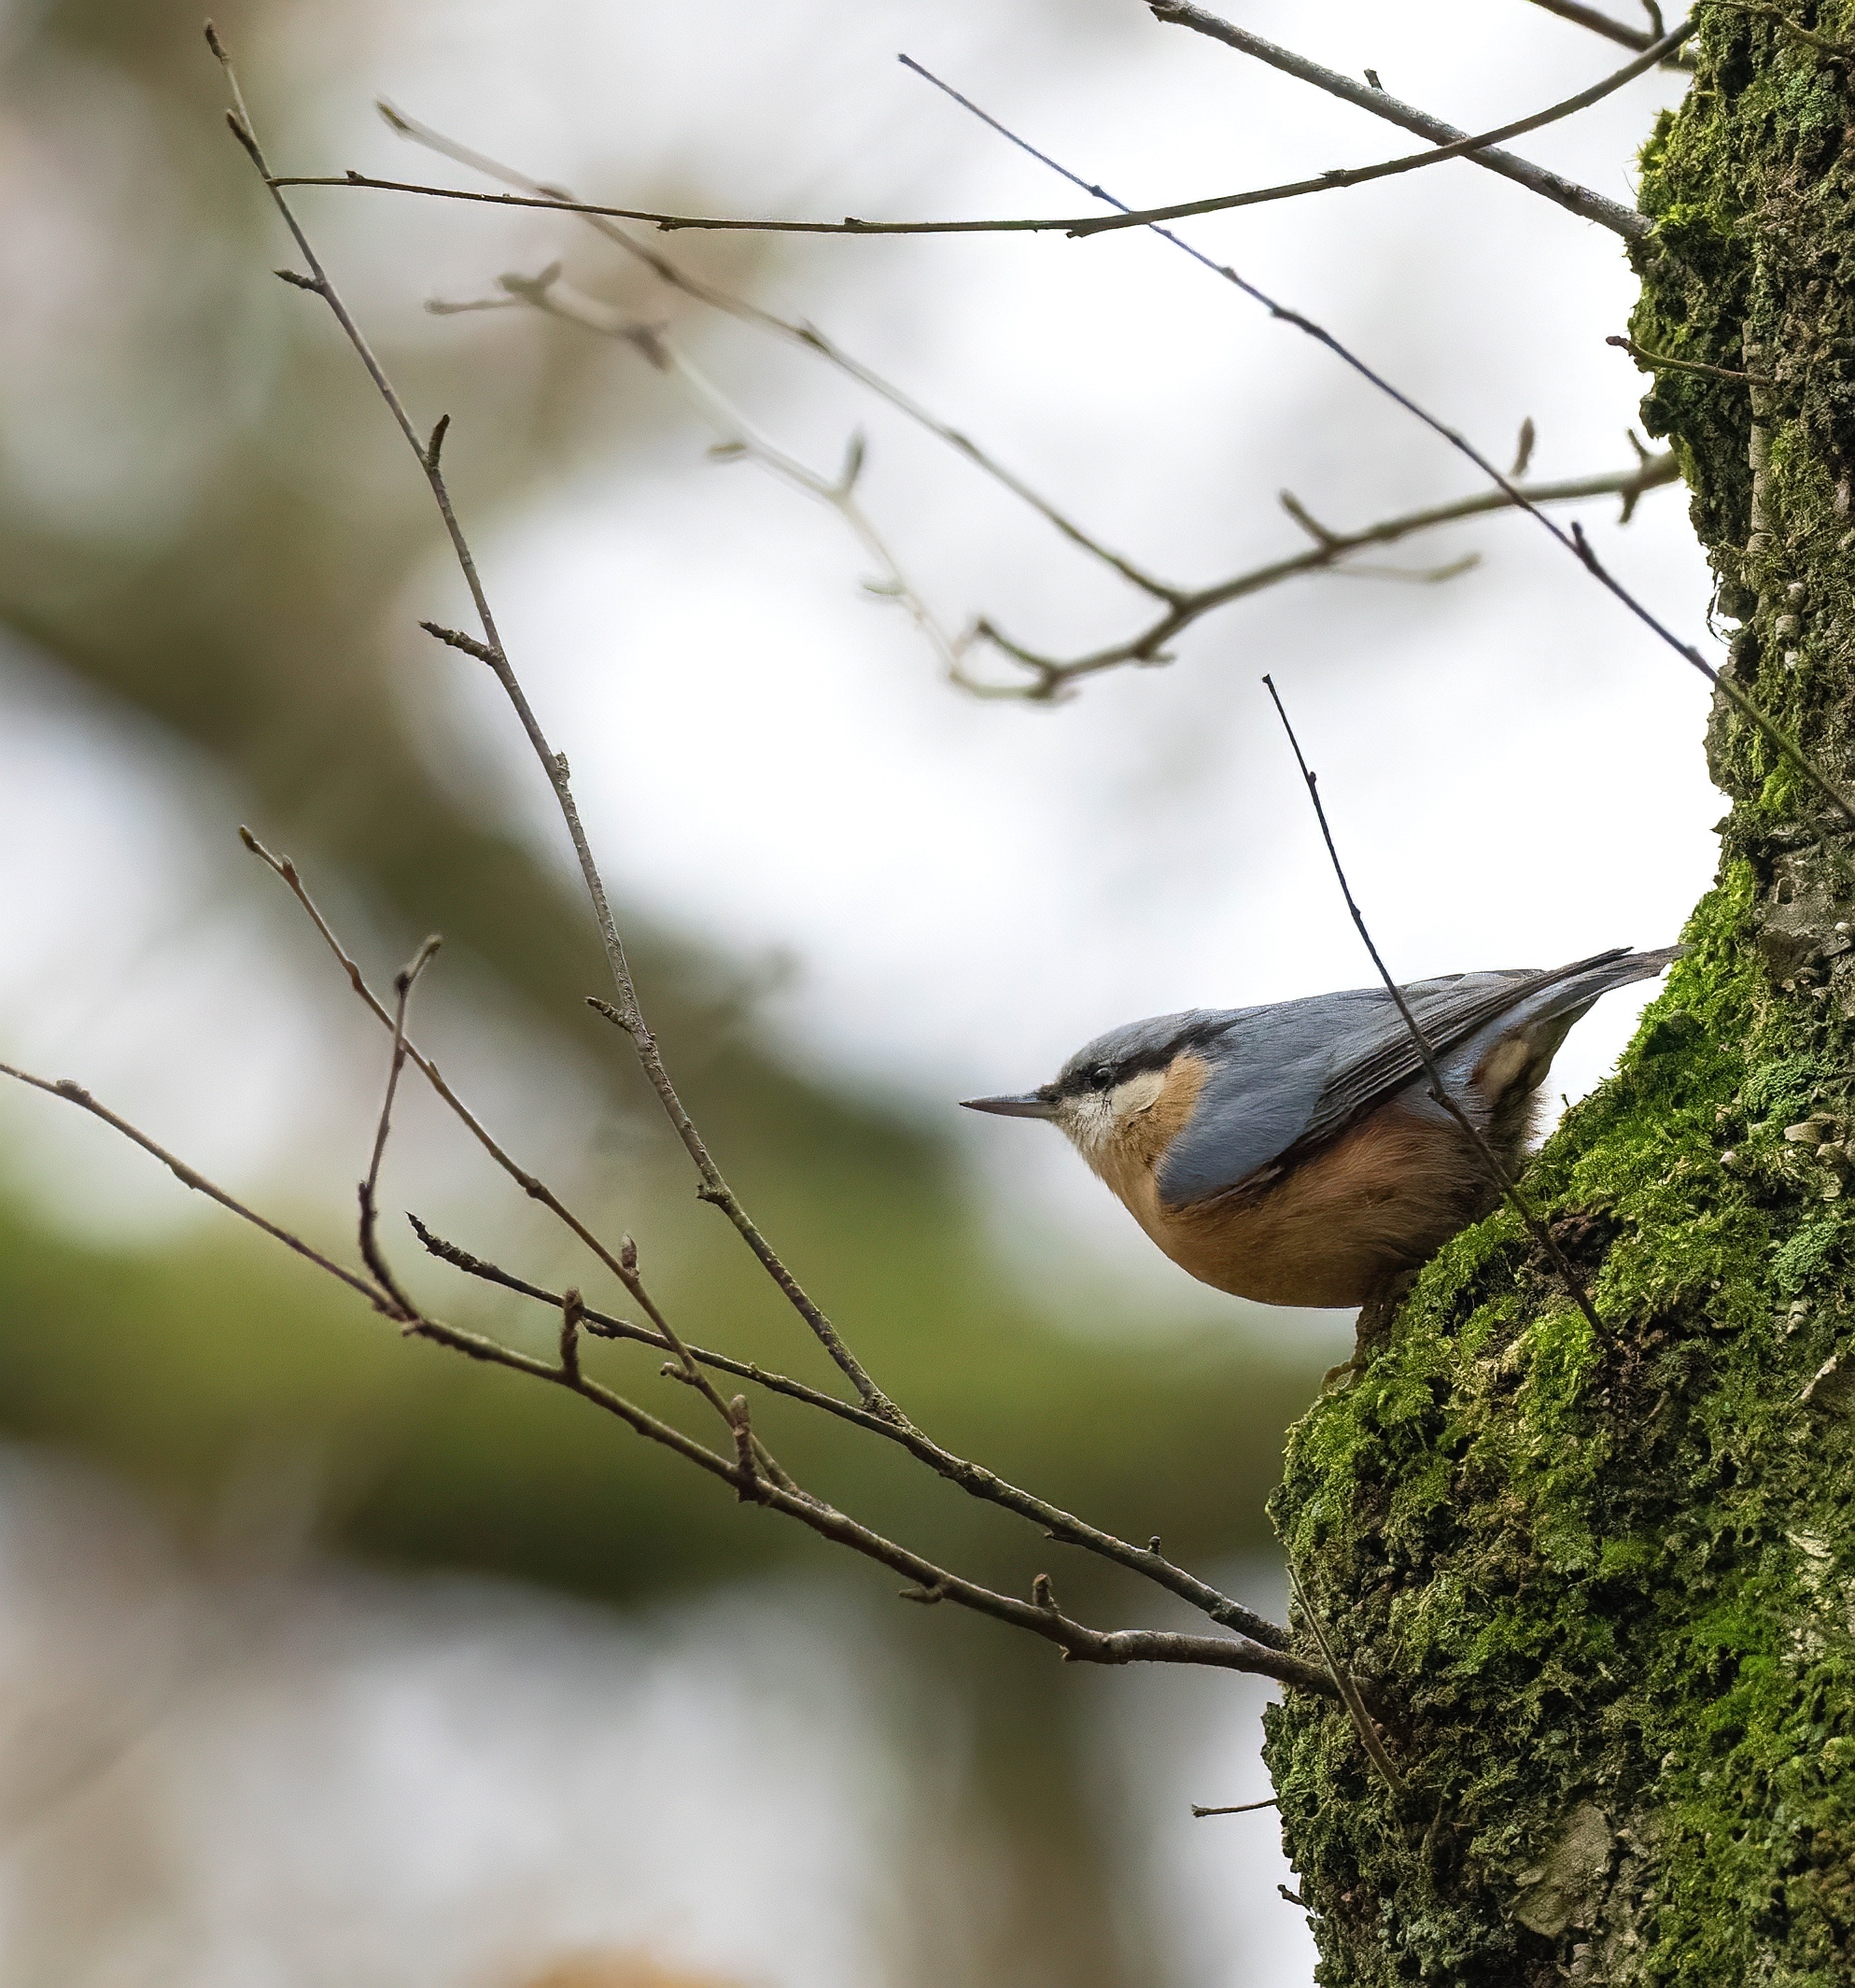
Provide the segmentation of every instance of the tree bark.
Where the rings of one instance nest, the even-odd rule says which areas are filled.
[[[1855,1084],[1855,839],[1756,732],[1717,705],[1707,741],[1713,777],[1730,797],[1718,882],[1693,913],[1679,961],[1613,1079],[1570,1113],[1527,1182],[1586,1276],[1606,1330],[1594,1334],[1519,1223],[1503,1213],[1449,1245],[1346,1385],[1328,1389],[1293,1434],[1273,1516],[1329,1643],[1377,1706],[1401,1790],[1377,1771],[1344,1713],[1299,1697],[1271,1713],[1266,1750],[1328,1984],[1781,1983],[1821,1988],[1855,1981],[1855,1191],[1848,1149]],[[1818,45],[1855,46],[1852,0],[1778,0],[1792,23],[1721,1],[1704,7],[1694,85],[1644,152],[1641,202],[1658,228],[1634,255],[1643,289],[1631,332],[1643,349],[1722,372],[1657,369],[1644,419],[1677,445],[1734,637],[1729,670],[1845,787],[1855,781],[1855,64]]]

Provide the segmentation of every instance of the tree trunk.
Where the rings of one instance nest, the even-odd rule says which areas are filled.
[[[1855,1981],[1855,1183],[1847,1196],[1855,1057],[1855,844],[1763,737],[1718,707],[1707,738],[1712,774],[1730,797],[1718,884],[1693,913],[1680,960],[1614,1079],[1567,1117],[1527,1178],[1590,1286],[1606,1330],[1594,1334],[1519,1223],[1502,1213],[1447,1248],[1348,1385],[1328,1390],[1294,1433],[1274,1516],[1328,1642],[1379,1708],[1401,1792],[1376,1770],[1344,1713],[1299,1698],[1271,1714],[1267,1752],[1328,1982],[1812,1984]],[[1679,448],[1725,615],[1740,622],[1729,669],[1846,788],[1855,783],[1855,67],[1816,43],[1855,46],[1852,0],[1745,7],[1706,6],[1693,89],[1644,153],[1642,201],[1660,227],[1639,252],[1638,345],[1724,373],[1659,368],[1644,417]]]

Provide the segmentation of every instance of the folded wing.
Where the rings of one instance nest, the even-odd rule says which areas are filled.
[[[1423,1063],[1397,1007],[1383,987],[1335,994],[1240,1012],[1202,1053],[1212,1068],[1187,1124],[1173,1142],[1158,1176],[1160,1197],[1167,1205],[1182,1206],[1230,1190],[1332,1138],[1421,1075]],[[1635,952],[1623,947],[1545,972],[1519,969],[1465,974],[1409,984],[1401,990],[1454,1093],[1469,1072],[1451,1068],[1451,1054],[1507,1015],[1516,1027],[1581,1013],[1606,991],[1661,972],[1679,948]]]

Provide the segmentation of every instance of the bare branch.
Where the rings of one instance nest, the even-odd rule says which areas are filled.
[[[310,284],[334,316],[425,474],[482,627],[485,656],[510,701],[554,792],[590,898],[619,1001],[613,1013],[632,1040],[639,1063],[701,1178],[700,1196],[722,1209],[787,1299],[875,1413],[894,1412],[825,1316],[766,1241],[719,1169],[681,1099],[641,1008],[597,863],[580,818],[566,759],[551,747],[505,651],[471,548],[458,521],[434,447],[423,443],[401,401],[331,281],[264,158],[226,50],[209,27],[208,44],[222,65],[234,104],[228,123],[250,159],[311,272]]]
[[[1346,1665],[1330,1645],[1320,1616],[1309,1598],[1290,1558],[1286,1563],[1291,1587],[1303,1611],[1323,1658],[1338,1688],[1340,1698],[1368,1754],[1395,1798],[1401,1801],[1406,1791],[1402,1777],[1391,1760],[1376,1725],[1363,1700]]]
[[[1373,89],[1358,94],[1358,85],[1309,63],[1303,65],[1342,94],[1427,137],[1445,135],[1435,148],[1360,167],[1331,169],[1313,178],[1109,216],[877,222],[855,218],[835,222],[695,216],[576,202],[555,189],[536,187],[532,194],[497,195],[398,181],[359,174],[280,176],[274,184],[398,191],[490,204],[555,208],[594,218],[644,221],[664,232],[685,231],[864,235],[1061,233],[1075,238],[1342,190],[1468,156],[1631,238],[1649,231],[1645,218],[1493,147],[1574,115],[1609,96],[1672,53],[1693,30],[1686,21],[1622,68],[1566,100],[1476,134],[1463,134]],[[434,148],[509,180],[514,176],[448,143]],[[417,136],[409,120],[382,106],[394,128]],[[1274,46],[1251,36],[1239,46],[1253,53]],[[1276,49],[1283,67],[1303,61]],[[1162,20],[1174,19],[1161,0],[1152,2]]]
[[[1167,609],[1137,635],[1111,647],[1067,659],[1030,651],[983,618],[956,637],[935,616],[853,494],[862,457],[854,440],[844,473],[829,478],[773,445],[656,328],[626,317],[563,282],[556,263],[531,278],[505,274],[499,297],[428,303],[427,310],[444,315],[527,304],[635,347],[664,376],[679,386],[733,459],[748,458],[838,513],[886,576],[878,589],[906,606],[957,686],[986,698],[1047,700],[1073,680],[1126,663],[1162,662],[1168,642],[1203,615],[1237,599],[1307,572],[1322,571],[1433,585],[1457,576],[1479,563],[1474,554],[1439,567],[1414,571],[1339,563],[1354,552],[1482,513],[1512,508],[1512,501],[1500,492],[1386,521],[1348,535],[1334,532],[1314,519],[1290,492],[1282,493],[1282,505],[1321,549],[1320,555],[1273,562],[1208,588],[1157,587]],[[1611,493],[1625,499],[1625,518],[1643,491],[1679,479],[1673,454],[1640,455],[1633,471],[1535,486],[1525,494],[1542,503]],[[998,684],[974,676],[966,660],[976,640],[997,649],[1032,674],[1026,683]],[[427,631],[487,661],[488,652],[471,639],[427,622]],[[1529,420],[1511,476],[1523,474],[1533,445]]]
[[[404,1053],[494,1162],[532,1199],[546,1206],[622,1284],[628,1276],[622,1253],[609,1248],[583,1220],[568,1207],[546,1183],[519,1163],[497,1140],[446,1080],[438,1065],[407,1038]],[[309,894],[293,861],[270,853],[246,826],[238,830],[244,845],[285,883],[343,968],[355,994],[387,1029],[394,1027],[393,1014],[370,989],[357,962],[350,956]]]
[[[732,1425],[726,1404],[701,1374],[669,1321],[655,1304],[638,1272],[636,1248],[627,1237],[614,1253],[543,1181],[514,1160],[449,1085],[436,1065],[403,1033],[404,996],[391,1013],[369,988],[357,962],[349,955],[309,895],[293,862],[270,853],[246,826],[239,831],[244,845],[285,882],[344,968],[354,992],[394,1034],[395,1067],[409,1059],[496,1163],[533,1199],[544,1205],[605,1266],[652,1318],[655,1331],[650,1341],[677,1356],[682,1375],[698,1389],[720,1417]],[[372,1176],[362,1188],[364,1212],[372,1210],[372,1191],[391,1099],[390,1085]],[[774,1458],[763,1452],[761,1465],[779,1482],[784,1477]],[[432,1242],[415,1218],[409,1219],[429,1248]],[[549,1301],[564,1307],[565,1297]]]
[[[1058,1609],[1004,1595],[953,1573],[808,1495],[752,1475],[739,1460],[730,1461],[587,1377],[439,1321],[423,1320],[415,1332],[480,1361],[500,1364],[569,1389],[624,1420],[639,1433],[673,1450],[752,1501],[795,1519],[816,1533],[881,1564],[915,1584],[907,1598],[931,1602],[949,1601],[1039,1636],[1058,1646],[1069,1660],[1113,1665],[1157,1662],[1206,1666],[1258,1674],[1321,1696],[1338,1696],[1331,1675],[1319,1666],[1246,1639],[1205,1637],[1144,1629],[1097,1630],[1066,1616]]]
[[[1647,32],[1634,28],[1576,0],[1531,0],[1534,4],[1558,17],[1583,27],[1617,44],[1639,50],[1647,47],[1652,37]]]
[[[441,945],[440,939],[435,936],[427,938],[414,960],[394,977],[396,998],[390,1062],[367,1175],[358,1189],[359,1216],[358,1235],[360,1253],[381,1287],[392,1296],[403,1320],[416,1317],[416,1308],[398,1283],[380,1248],[377,1236],[377,1194],[378,1179],[389,1134],[392,1106],[406,1058],[405,1019],[412,990]]]
[[[1035,1524],[1059,1542],[1078,1547],[1141,1575],[1248,1639],[1277,1650],[1286,1649],[1286,1631],[1163,1558],[1157,1536],[1145,1550],[1098,1529],[938,1445],[897,1411],[879,1415],[753,1363],[684,1344],[649,1296],[639,1275],[636,1248],[627,1238],[616,1252],[611,1251],[545,1183],[513,1159],[449,1085],[437,1065],[401,1032],[404,1053],[496,1163],[531,1197],[545,1205],[589,1248],[645,1309],[652,1324],[642,1327],[583,1304],[579,1313],[586,1327],[604,1336],[631,1339],[674,1355],[681,1372],[699,1364],[753,1383],[895,1442],[968,1494],[999,1505]],[[395,1017],[370,989],[362,973],[316,904],[293,863],[268,851],[247,828],[240,828],[243,843],[286,884],[342,967],[353,991],[384,1026],[395,1028]],[[437,1236],[415,1216],[407,1217],[426,1249],[462,1271],[564,1311],[568,1294],[548,1292]],[[791,1483],[763,1447],[760,1463],[777,1482]]]
[[[1098,1630],[1067,1617],[1052,1605],[1005,1596],[965,1579],[894,1543],[791,1484],[757,1473],[746,1451],[752,1436],[738,1397],[727,1419],[742,1447],[733,1462],[584,1375],[577,1356],[577,1325],[584,1314],[569,1295],[562,1300],[561,1358],[555,1364],[424,1314],[397,1293],[375,1289],[244,1205],[96,1101],[74,1082],[47,1080],[0,1064],[0,1073],[80,1106],[167,1165],[176,1177],[271,1235],[365,1297],[375,1309],[399,1319],[409,1334],[565,1388],[617,1417],[638,1432],[732,1486],[741,1497],[797,1519],[813,1530],[907,1577],[924,1597],[950,1601],[1032,1632],[1058,1646],[1068,1659],[1114,1665],[1146,1661],[1202,1665],[1269,1676],[1296,1687],[1332,1697],[1333,1682],[1319,1667],[1248,1638],[1213,1638],[1142,1629]]]
[[[1647,231],[1642,218],[1597,194],[1491,148],[1562,120],[1598,103],[1672,55],[1694,30],[1692,19],[1649,46],[1639,57],[1582,91],[1548,107],[1473,135],[1454,134],[1431,149],[1357,168],[1331,170],[1312,180],[1176,205],[1170,208],[1096,219],[1076,225],[1071,232],[1080,236],[1356,186],[1422,169],[1455,158],[1468,157],[1626,235]],[[1349,78],[1322,71],[1345,89],[1348,101],[1361,101],[1376,113],[1432,137],[1453,129],[1388,97],[1371,71],[1370,87],[1362,99],[1350,94],[1358,89]],[[1148,0],[1160,19],[1171,19],[1160,0]],[[1600,204],[1604,211],[1587,211],[1587,204]],[[1616,217],[1623,217],[1632,226],[1620,226]],[[1395,116],[1389,105],[1409,117]]]
[[[1444,146],[1463,147],[1467,135],[1440,119],[1242,29],[1187,0],[1147,0],[1155,18],[1163,23],[1183,26],[1246,54],[1388,121]],[[1512,154],[1486,147],[1485,141],[1469,152],[1477,163],[1633,242],[1653,232],[1648,217]],[[1639,74],[1677,48],[1693,30],[1689,19],[1630,66],[1628,74]]]
[[[107,1124],[163,1164],[185,1187],[200,1192],[350,1287],[378,1310],[391,1316],[391,1297],[366,1278],[344,1268],[303,1240],[248,1207],[94,1098],[87,1090],[71,1079],[49,1080],[0,1062],[0,1075],[74,1104]]]
[[[1398,985],[1384,965],[1347,881],[1318,790],[1316,777],[1308,765],[1272,676],[1261,678],[1276,709],[1315,811],[1319,828],[1350,916],[1406,1027],[1428,1081],[1430,1096],[1450,1114],[1472,1144],[1491,1179],[1560,1271],[1579,1308],[1601,1340],[1604,1327],[1579,1275],[1550,1229],[1521,1192],[1487,1139],[1446,1086],[1428,1040]]]
[[[1534,4],[1567,21],[1584,27],[1615,43],[1637,49],[1646,49],[1661,34],[1659,11],[1651,7],[1654,26],[1649,31],[1634,28],[1576,0],[1532,0]],[[1678,54],[1664,58],[1665,65],[1673,68],[1692,67],[1692,59]]]
[[[1307,335],[1469,461],[1514,504],[1525,512],[1567,552],[1578,558],[1612,597],[1659,640],[1720,688],[1724,681],[1692,644],[1683,642],[1653,612],[1597,562],[1576,522],[1567,532],[1468,438],[1397,387],[1319,323],[1277,301],[1228,264],[1222,264],[1167,228],[1155,224],[1151,231],[1285,323]],[[1785,732],[1763,713],[1734,684],[1725,693],[1832,801],[1847,822],[1855,826],[1855,805]],[[917,63],[908,66],[1011,143],[1061,176],[1125,214],[1126,204],[1054,160]]]
[[[1611,335],[1605,339],[1606,345],[1623,349],[1650,368],[1679,371],[1767,388],[1775,384],[1770,379],[1745,372],[1651,352],[1626,336]]]
[[[1059,696],[1075,681],[1126,665],[1150,665],[1167,660],[1168,645],[1185,629],[1219,608],[1303,575],[1326,572],[1364,574],[1368,569],[1343,564],[1351,555],[1479,515],[1603,495],[1622,496],[1627,516],[1642,492],[1679,481],[1679,470],[1672,452],[1643,457],[1632,470],[1553,483],[1514,486],[1514,494],[1497,490],[1406,514],[1346,533],[1317,524],[1295,501],[1292,512],[1315,542],[1308,550],[1254,568],[1213,585],[1181,594],[1178,601],[1129,640],[1078,656],[1060,657],[1033,651],[1009,639],[989,621],[979,623],[979,636],[1032,674],[1022,685],[987,685],[987,694],[1042,700]],[[1422,577],[1448,577],[1459,564]]]
[[[1245,1639],[1196,1636],[1145,1629],[1097,1630],[1047,1607],[986,1589],[914,1553],[820,1500],[758,1477],[583,1375],[436,1319],[420,1318],[412,1332],[482,1361],[502,1365],[579,1394],[753,1502],[795,1519],[815,1532],[901,1574],[914,1584],[913,1599],[954,1603],[1039,1636],[1057,1646],[1069,1660],[1112,1665],[1156,1662],[1206,1666],[1268,1676],[1294,1687],[1331,1698],[1337,1694],[1331,1678],[1322,1667]]]
[[[879,578],[864,584],[867,592],[903,606],[942,663],[950,681],[965,688],[980,688],[964,671],[964,654],[972,638],[953,636],[942,624],[899,562],[856,493],[865,452],[861,432],[851,438],[841,471],[831,476],[816,471],[775,444],[657,329],[611,310],[560,281],[556,267],[534,280],[507,275],[499,279],[510,298],[630,346],[677,388],[719,439],[713,452],[721,460],[753,460],[783,482],[835,512],[879,570]],[[460,306],[427,305],[442,313]]]
[[[1244,1813],[1279,1807],[1278,1799],[1272,1797],[1258,1801],[1231,1805],[1207,1806],[1192,1804],[1189,1812],[1198,1820],[1213,1816]]]
[[[940,1446],[909,1421],[891,1421],[757,1364],[697,1347],[688,1349],[697,1361],[838,1417],[895,1443],[969,1494],[1010,1511],[1038,1526],[1059,1543],[1078,1547],[1139,1574],[1251,1640],[1277,1649],[1286,1648],[1286,1631],[1164,1558],[1157,1535],[1145,1549],[1104,1532]],[[565,1299],[440,1238],[415,1216],[409,1218],[422,1244],[434,1255],[468,1274],[557,1309]],[[589,1331],[664,1348],[668,1343],[657,1332],[586,1306],[583,1314]]]
[[[414,143],[580,217],[597,233],[646,267],[665,285],[695,301],[798,346],[868,390],[963,456],[970,464],[1033,510],[1067,539],[1155,598],[1170,599],[1174,590],[1098,540],[961,430],[941,419],[903,389],[859,360],[808,321],[789,319],[700,278],[605,215],[577,201],[563,188],[540,182],[412,119],[383,100],[377,106],[390,128]]]

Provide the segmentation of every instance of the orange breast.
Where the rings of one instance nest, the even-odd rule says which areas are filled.
[[[1100,1168],[1103,1177],[1166,1255],[1201,1281],[1230,1293],[1278,1305],[1349,1307],[1362,1304],[1384,1280],[1421,1262],[1489,1206],[1494,1193],[1475,1152],[1455,1125],[1415,1117],[1395,1098],[1279,1177],[1257,1181],[1186,1207],[1169,1207],[1159,1199],[1153,1171],[1187,1118],[1206,1074],[1201,1063],[1179,1108],[1171,1079],[1146,1118],[1174,1108]]]

